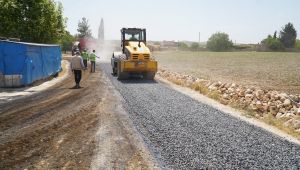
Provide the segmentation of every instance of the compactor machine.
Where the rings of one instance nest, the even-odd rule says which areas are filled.
[[[142,75],[144,79],[153,80],[157,71],[157,61],[152,57],[149,49],[146,42],[146,29],[136,28],[121,28],[121,42],[122,52],[113,52],[111,60],[112,69],[113,75],[117,76],[119,80],[120,79],[128,79],[132,75]]]

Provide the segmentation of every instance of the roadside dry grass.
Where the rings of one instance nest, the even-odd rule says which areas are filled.
[[[154,54],[159,62],[160,66],[172,71],[190,75],[197,77],[215,81],[230,82],[234,82],[242,85],[251,86],[258,86],[263,88],[292,93],[300,94],[300,53],[280,52],[196,52],[174,51],[166,51],[164,52],[155,52]]]

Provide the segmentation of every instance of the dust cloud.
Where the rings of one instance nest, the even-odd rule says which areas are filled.
[[[97,61],[104,62],[110,62],[111,57],[113,52],[116,51],[121,51],[120,44],[120,42],[116,40],[108,40],[104,41],[100,41],[95,44],[92,44],[88,45],[89,52],[92,52],[94,50],[96,51],[96,55],[101,58],[97,58]]]

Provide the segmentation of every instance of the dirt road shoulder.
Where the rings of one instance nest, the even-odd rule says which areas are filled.
[[[105,169],[108,167],[112,167],[115,169],[159,169],[158,165],[145,145],[142,138],[139,135],[128,115],[122,106],[123,100],[121,96],[114,88],[114,87],[105,75],[103,73],[102,79],[105,83],[105,86],[108,87],[107,93],[105,98],[103,101],[103,106],[100,111],[103,115],[100,121],[100,125],[97,133],[97,137],[98,144],[93,160],[92,165],[92,169]]]
[[[126,114],[122,109],[122,105],[121,100],[100,70],[98,65],[96,72],[92,74],[87,71],[83,72],[82,89],[70,89],[74,84],[73,76],[69,75],[65,80],[53,86],[48,89],[3,105],[0,111],[0,169],[100,169],[138,169],[154,169],[157,167],[143,143],[143,142],[138,136]]]

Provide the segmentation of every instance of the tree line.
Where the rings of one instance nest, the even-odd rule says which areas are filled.
[[[63,17],[63,7],[61,3],[57,3],[52,0],[0,0],[0,37],[18,38],[22,41],[40,43],[58,43],[66,33],[65,26],[66,22],[66,18]]]
[[[84,17],[78,24],[78,33],[74,36],[69,33],[66,29],[67,18],[63,17],[63,7],[61,3],[53,0],[0,0],[0,37],[17,38],[24,42],[47,43],[56,43],[61,44],[63,52],[72,48],[72,44],[76,38],[81,38],[85,37],[92,38],[91,31],[89,27],[88,20]],[[276,30],[273,35],[269,35],[261,41],[261,46],[274,51],[282,51],[288,48],[300,48],[300,40],[296,40],[297,32],[292,23],[287,23],[279,33],[278,36]],[[210,37],[207,42],[206,48],[212,51],[228,51],[235,47],[233,43],[229,38],[228,33],[218,32]],[[201,48],[198,43],[193,43],[189,46],[182,42],[178,44],[179,49],[196,51]]]
[[[285,49],[286,48],[291,48],[298,47],[300,44],[299,45],[299,40],[295,39],[297,38],[297,32],[292,23],[289,23],[285,25],[280,32],[279,36],[277,35],[277,31],[274,32],[273,37],[272,35],[268,35],[265,39],[261,41],[261,44],[268,48],[268,49],[276,51],[281,51]]]
[[[71,51],[73,43],[77,38],[92,37],[91,31],[88,24],[88,20],[84,17],[78,24],[78,29],[77,29],[79,33],[74,36],[69,33],[66,29],[67,18],[63,17],[63,7],[61,3],[53,0],[0,0],[0,38],[5,39],[13,38],[14,39],[19,39],[20,41],[36,43],[56,44],[60,44],[63,51]]]
[[[268,35],[267,38],[263,39],[259,45],[259,47],[263,47],[265,50],[278,51],[283,51],[286,49],[291,48],[295,48],[300,49],[300,40],[297,40],[297,32],[292,23],[288,23],[283,27],[278,36],[276,30],[273,35]],[[208,50],[215,51],[229,51],[233,49],[233,48],[238,49],[242,49],[245,47],[234,46],[233,42],[229,39],[229,35],[226,33],[222,32],[218,32],[214,34],[207,40],[206,47]],[[199,47],[199,43],[193,43],[189,46],[183,42],[178,43],[178,48],[181,50],[187,50],[196,51],[200,49]]]

